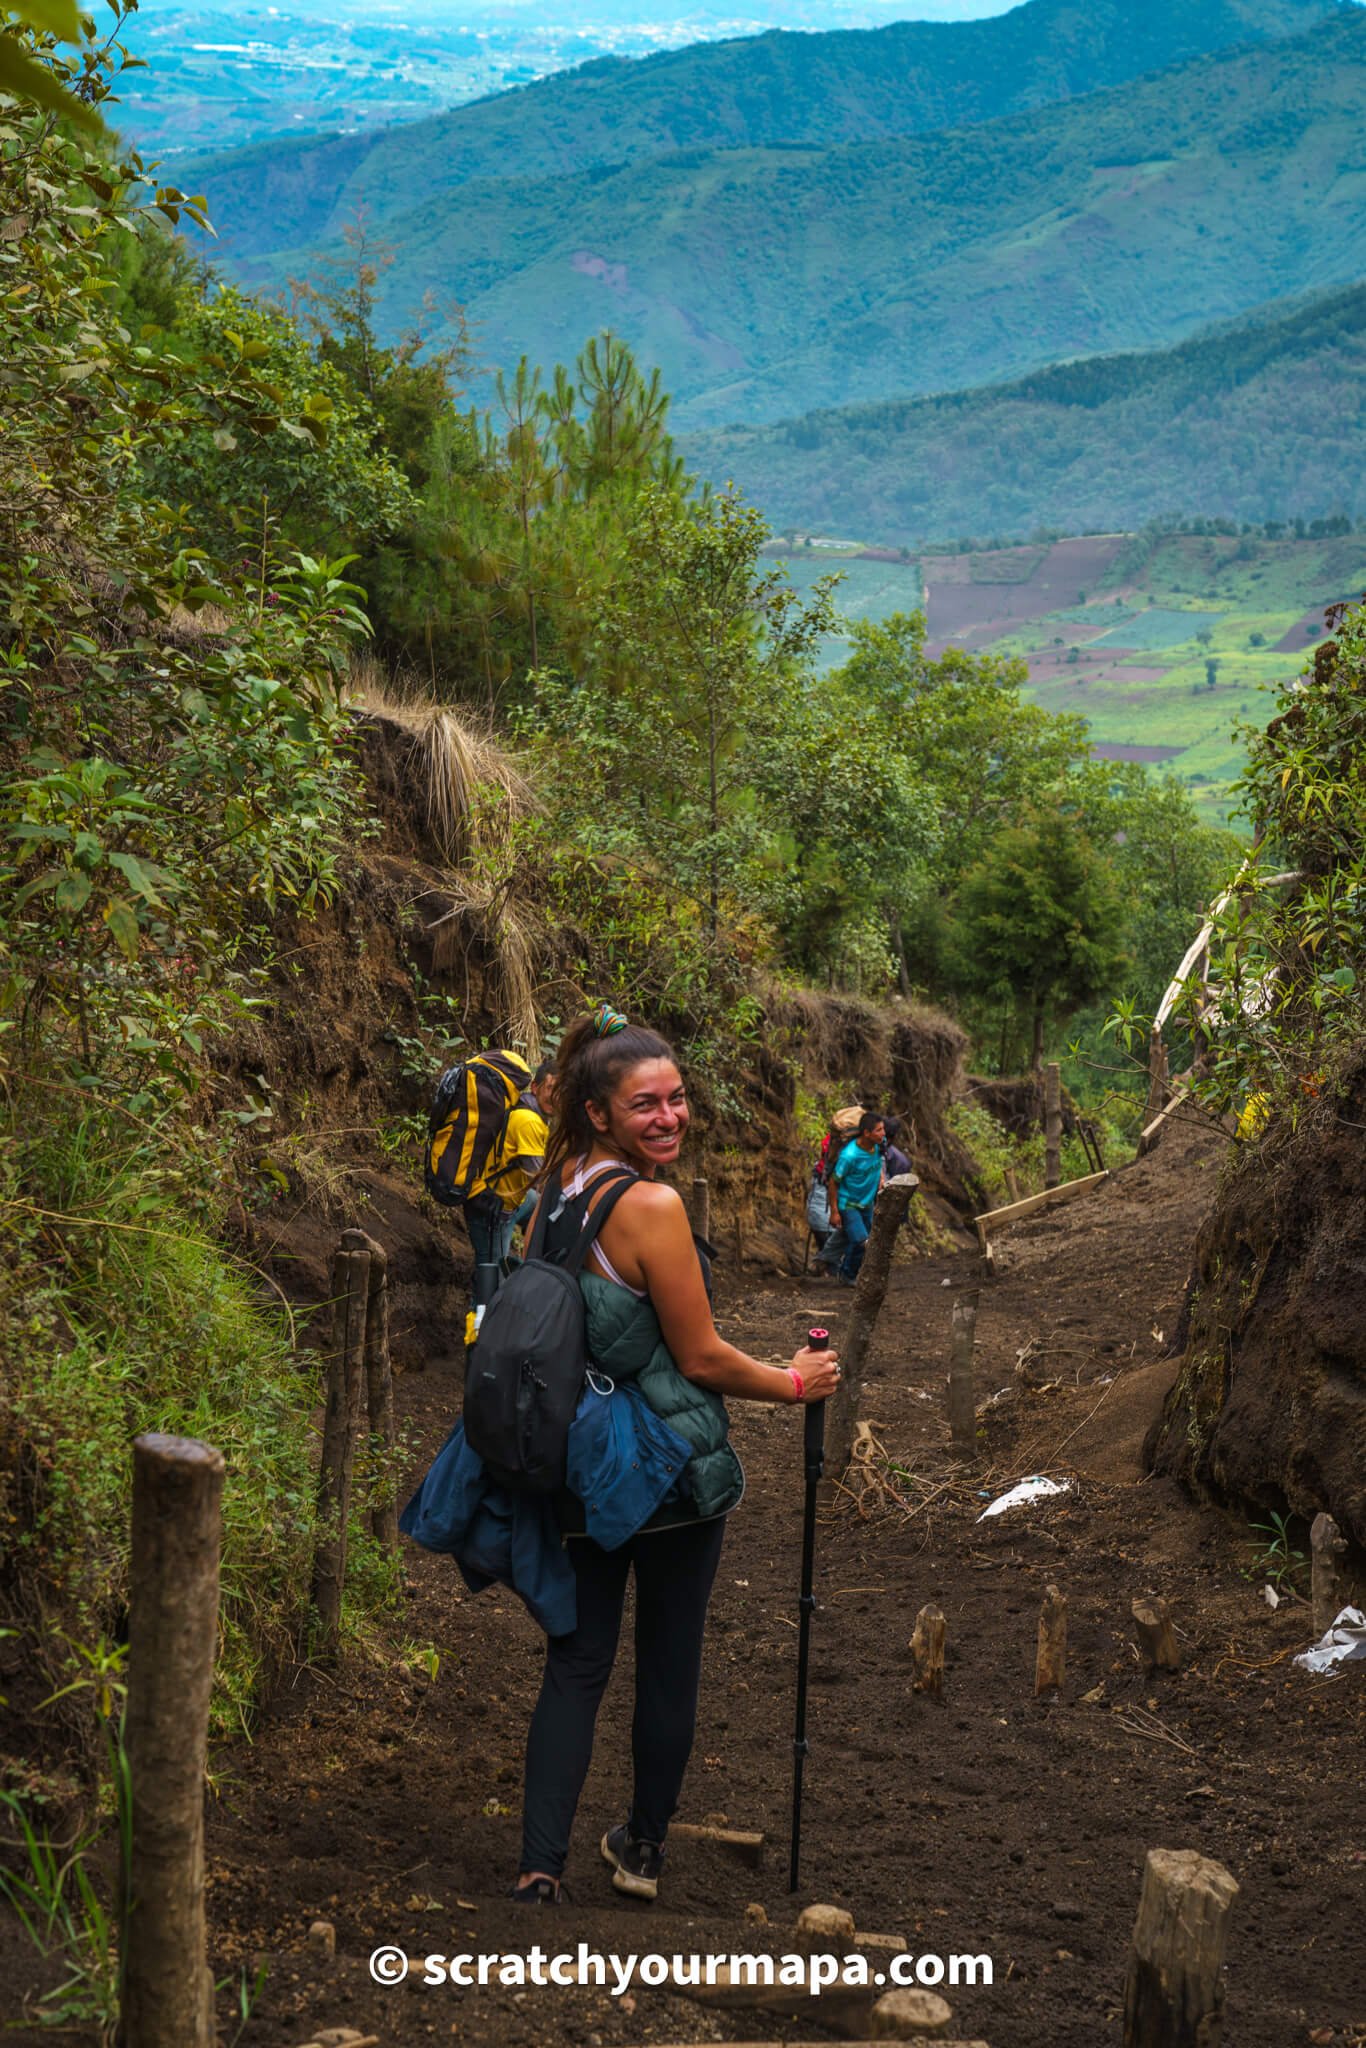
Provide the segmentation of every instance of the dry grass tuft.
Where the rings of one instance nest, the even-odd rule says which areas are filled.
[[[532,793],[526,778],[485,723],[433,700],[425,685],[410,677],[388,678],[371,656],[361,655],[353,665],[351,700],[371,716],[399,729],[409,737],[408,777],[421,796],[427,833],[440,859],[455,871],[446,884],[450,906],[430,928],[435,972],[448,973],[474,938],[494,952],[500,1012],[494,1035],[537,1056],[540,1042],[535,1005],[535,955],[541,937],[534,912],[515,895],[520,872],[508,850],[514,826],[532,807]]]
[[[373,716],[401,728],[411,739],[410,765],[416,785],[423,791],[426,827],[441,858],[457,866],[476,853],[493,851],[506,843],[514,822],[530,808],[530,786],[487,726],[385,676],[373,658],[362,658],[353,668],[352,701]]]
[[[496,983],[499,1012],[493,1031],[499,1041],[520,1048],[532,1061],[539,1057],[541,1042],[535,1003],[536,986],[535,957],[543,936],[533,913],[513,897],[510,883],[491,888],[461,874],[448,885],[450,907],[426,929],[432,944],[432,966],[437,975],[450,975],[474,938],[492,950],[496,961]]]

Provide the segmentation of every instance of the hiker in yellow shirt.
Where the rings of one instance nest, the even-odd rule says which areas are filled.
[[[515,1225],[529,1217],[537,1200],[532,1186],[543,1167],[548,1141],[548,1128],[542,1105],[547,1085],[553,1090],[553,1068],[544,1061],[510,1112],[483,1173],[464,1204],[463,1216],[476,1255],[472,1305],[466,1328],[466,1343],[473,1342],[480,1304],[487,1303],[507,1270]]]
[[[543,1166],[548,1140],[548,1117],[553,1105],[555,1074],[553,1063],[543,1060],[533,1076],[530,1087],[524,1090],[510,1115],[495,1172],[489,1176],[505,1209],[511,1212],[511,1229],[525,1230],[535,1209],[534,1183]]]

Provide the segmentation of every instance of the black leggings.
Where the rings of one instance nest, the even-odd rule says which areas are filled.
[[[596,1714],[615,1659],[629,1570],[634,1566],[636,1581],[636,1681],[632,1744],[634,1787],[629,1826],[634,1837],[662,1844],[674,1812],[694,1737],[705,1614],[723,1543],[725,1518],[639,1535],[610,1554],[585,1537],[568,1543],[577,1581],[577,1625],[572,1633],[548,1639],[545,1670],[527,1746],[521,1870],[559,1877],[566,1862],[573,1820],[591,1756]]]

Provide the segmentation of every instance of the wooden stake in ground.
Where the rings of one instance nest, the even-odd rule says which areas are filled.
[[[975,1327],[980,1291],[973,1290],[954,1299],[953,1307],[947,1405],[953,1448],[963,1454],[971,1456],[976,1449],[976,1417],[974,1371]]]
[[[704,1240],[710,1240],[709,1184],[705,1177],[695,1177],[692,1184],[692,1204],[691,1227],[694,1234]]]
[[[1219,2048],[1224,2001],[1221,1975],[1227,1936],[1227,1913],[1240,1888],[1225,1867],[1191,1850],[1149,1850],[1126,1982],[1123,2048]]]
[[[1131,1615],[1138,1643],[1148,1670],[1177,1670],[1180,1665],[1180,1656],[1168,1602],[1161,1598],[1135,1598],[1131,1604]]]
[[[1036,1697],[1062,1687],[1065,1677],[1067,1641],[1067,1600],[1056,1585],[1048,1584],[1039,1615],[1034,1689]]]
[[[333,1308],[333,1344],[330,1358],[318,1497],[320,1532],[314,1559],[312,1602],[320,1621],[320,1652],[325,1655],[335,1648],[340,1621],[355,1444],[362,1412],[365,1375],[365,1333],[368,1309],[370,1253],[363,1251],[341,1251],[335,1255],[332,1268]]]
[[[848,1329],[839,1345],[841,1381],[828,1406],[826,1470],[834,1478],[840,1478],[849,1464],[860,1406],[863,1373],[873,1332],[886,1295],[896,1237],[908,1214],[910,1201],[920,1183],[914,1174],[892,1178],[878,1196],[865,1255],[854,1294]]]
[[[942,1702],[945,1652],[946,1622],[942,1610],[933,1603],[927,1603],[918,1613],[910,1643],[910,1647],[916,1670],[914,1689]]]
[[[688,1823],[672,1822],[670,1830],[671,1838],[700,1841],[727,1850],[752,1867],[757,1868],[762,1864],[766,1839],[763,1831],[735,1829],[715,1823]]]
[[[148,1434],[134,1443],[128,1680],[125,1736],[131,1792],[130,1908],[123,1932],[125,1974],[120,2037],[122,2048],[211,2048],[215,2038],[212,1977],[207,1963],[204,1888],[203,1806],[210,1694],[217,1640],[223,1456],[217,1449],[190,1439]]]
[[[1311,1527],[1311,1573],[1312,1626],[1316,1637],[1321,1637],[1330,1627],[1346,1603],[1337,1560],[1346,1547],[1335,1520],[1325,1512],[1319,1512]]]
[[[1166,1047],[1160,1029],[1154,1029],[1150,1038],[1150,1055],[1149,1064],[1150,1086],[1144,1117],[1145,1125],[1158,1115],[1164,1106],[1168,1090],[1168,1059]]]
[[[364,1350],[366,1393],[371,1459],[367,1475],[371,1496],[371,1526],[374,1539],[390,1554],[398,1554],[399,1542],[394,1477],[395,1430],[392,1368],[389,1345],[388,1258],[383,1246],[358,1228],[342,1232],[342,1250],[368,1252],[369,1260]]]
[[[1045,1067],[1045,1188],[1050,1189],[1057,1187],[1061,1180],[1061,1140],[1062,1130],[1060,1068],[1058,1062],[1048,1062]]]

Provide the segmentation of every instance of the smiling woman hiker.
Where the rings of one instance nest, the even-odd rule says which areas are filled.
[[[541,1257],[565,1260],[599,1201],[617,1192],[579,1275],[593,1367],[619,1382],[633,1382],[646,1404],[692,1447],[682,1485],[629,1541],[610,1551],[572,1530],[566,1542],[576,1579],[577,1623],[570,1633],[548,1636],[545,1673],[528,1740],[521,1867],[513,1897],[524,1903],[557,1905],[575,1812],[590,1760],[597,1709],[613,1666],[629,1572],[636,1576],[633,1798],[627,1819],[604,1834],[601,1848],[618,1890],[653,1899],[694,1733],[704,1620],[729,1513],[743,1494],[743,1473],[729,1442],[723,1395],[794,1405],[828,1398],[840,1375],[834,1354],[800,1349],[789,1368],[761,1364],[721,1338],[714,1326],[704,1265],[678,1192],[656,1179],[678,1156],[690,1117],[683,1082],[668,1042],[604,1004],[569,1030],[560,1051],[542,1205],[547,1206]]]

